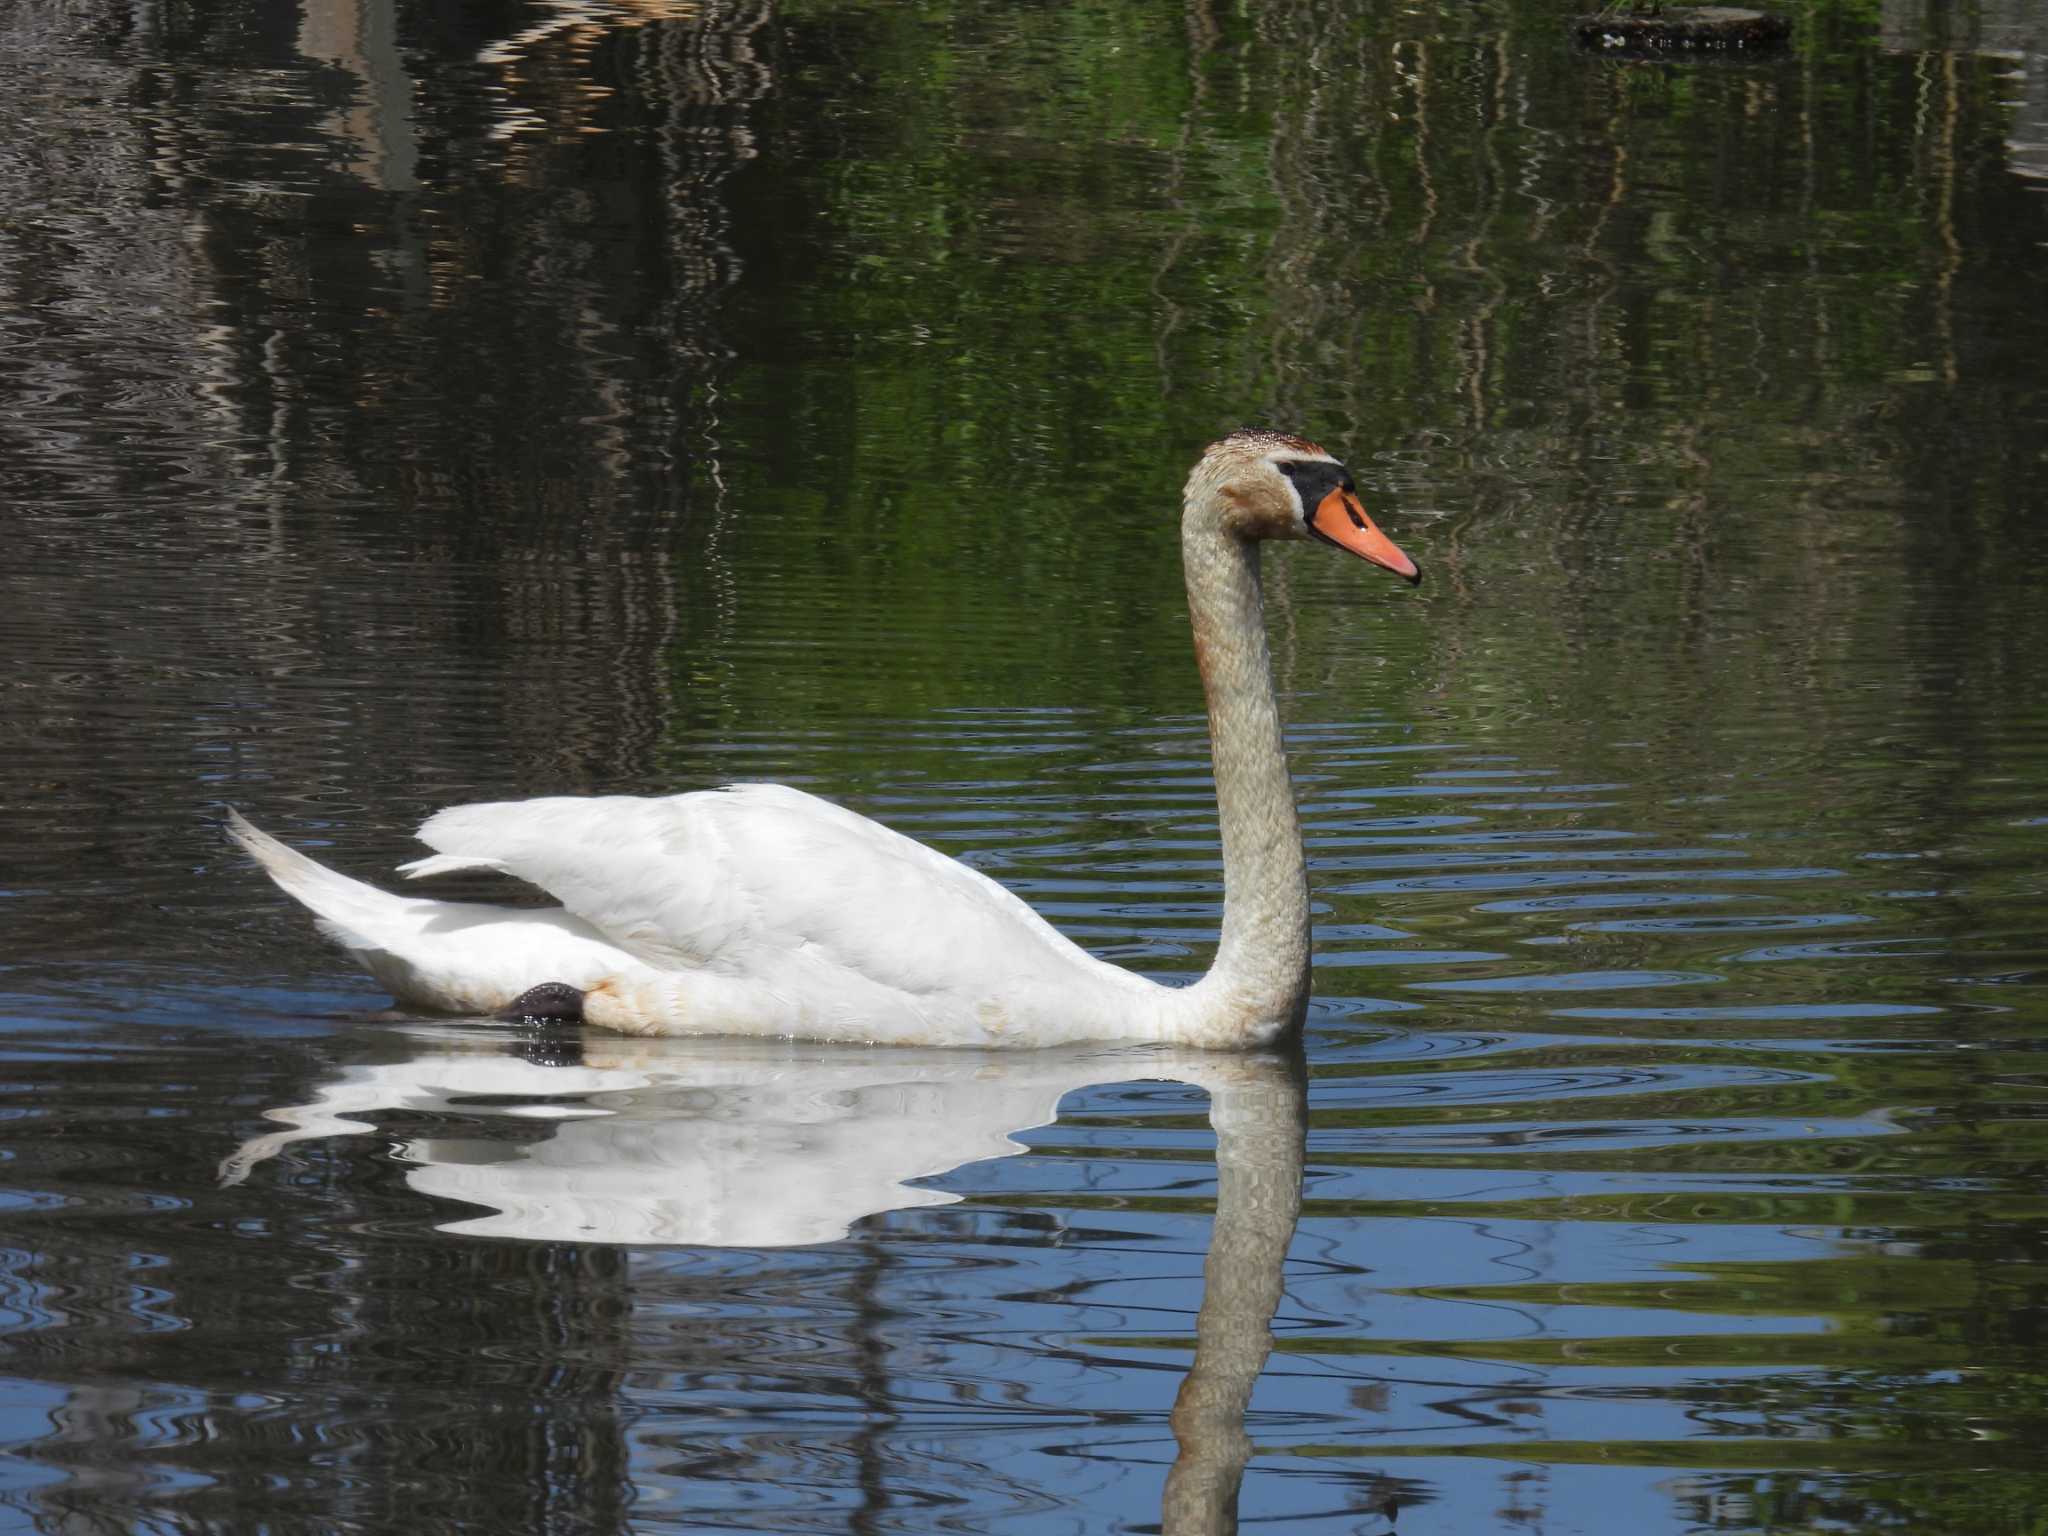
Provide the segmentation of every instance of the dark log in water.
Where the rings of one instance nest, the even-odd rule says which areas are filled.
[[[1572,23],[1573,36],[1581,46],[1605,52],[1642,55],[1670,53],[1764,51],[1779,48],[1790,38],[1790,24],[1783,17],[1754,10],[1723,6],[1702,6],[1649,10],[1617,10],[1576,16]]]

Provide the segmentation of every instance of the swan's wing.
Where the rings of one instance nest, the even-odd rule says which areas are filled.
[[[1090,961],[1019,898],[987,877],[865,817],[785,785],[743,785],[661,799],[619,797],[545,799],[454,807],[427,820],[418,835],[442,857],[425,861],[429,871],[485,862],[540,887],[631,955],[659,968],[702,968],[771,981],[793,964],[834,966],[913,995],[945,991],[959,978]]]

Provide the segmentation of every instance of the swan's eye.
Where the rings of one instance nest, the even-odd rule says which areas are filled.
[[[1304,517],[1309,516],[1330,492],[1337,489],[1352,490],[1352,478],[1342,465],[1326,460],[1275,460],[1275,467],[1293,484],[1300,499]]]

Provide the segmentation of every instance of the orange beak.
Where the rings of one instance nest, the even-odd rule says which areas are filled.
[[[1310,520],[1311,531],[1323,539],[1393,573],[1412,584],[1419,584],[1421,577],[1417,567],[1374,523],[1354,493],[1340,487],[1329,492],[1317,506]]]

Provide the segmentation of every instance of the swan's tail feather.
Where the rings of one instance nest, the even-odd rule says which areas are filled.
[[[379,947],[375,935],[403,900],[326,867],[259,829],[231,807],[225,829],[228,836],[253,858],[280,888],[313,912],[322,931],[346,948],[361,950]]]

